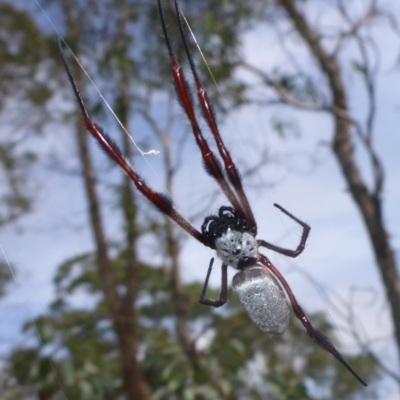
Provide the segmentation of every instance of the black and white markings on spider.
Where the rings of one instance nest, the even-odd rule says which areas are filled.
[[[256,230],[255,225],[248,221],[246,217],[233,208],[228,206],[221,206],[217,215],[212,215],[205,218],[202,227],[202,235],[207,238],[208,246],[216,250],[218,258],[226,264],[236,269],[240,270],[247,266],[253,265],[259,261],[258,243],[255,238]]]
[[[288,283],[279,271],[259,249],[263,247],[290,257],[297,257],[304,249],[310,230],[309,226],[279,205],[273,205],[302,227],[302,233],[300,242],[295,250],[286,249],[257,238],[257,223],[243,187],[239,173],[234,162],[221,137],[208,95],[201,82],[195,67],[186,39],[181,19],[181,12],[175,0],[175,9],[182,40],[195,84],[198,99],[203,115],[218,149],[219,158],[210,148],[201,130],[188,84],[183,71],[175,56],[168,34],[160,0],[158,0],[159,15],[171,66],[171,72],[180,103],[190,123],[193,135],[202,157],[207,172],[217,183],[231,205],[220,207],[217,215],[208,216],[204,221],[200,231],[178,212],[168,197],[150,188],[124,157],[118,146],[104,131],[101,127],[92,121],[65,59],[61,39],[59,39],[59,51],[68,77],[82,113],[87,129],[98,142],[104,151],[129,177],[137,188],[158,210],[166,215],[190,235],[204,245],[215,250],[222,262],[221,269],[221,290],[219,299],[214,300],[206,298],[207,287],[213,264],[213,258],[210,263],[199,302],[207,306],[219,307],[227,303],[227,267],[231,266],[239,271],[233,279],[233,288],[253,322],[264,332],[277,335],[281,334],[288,328],[289,314],[285,291],[292,306],[295,315],[301,322],[311,338],[325,350],[331,354],[348,369],[361,384],[368,386],[348,364],[342,356],[324,335],[314,328],[297,301]]]
[[[203,225],[203,234],[209,236],[218,257],[223,263],[240,271],[233,277],[232,284],[233,290],[252,321],[264,332],[271,335],[282,335],[287,329],[289,323],[290,311],[286,297],[281,286],[271,272],[259,265],[260,254],[258,250],[259,245],[253,233],[248,231],[249,227],[247,222],[239,217],[235,210],[229,207],[221,207],[217,215],[207,217]]]
[[[231,207],[222,206],[217,215],[210,216],[205,219],[201,230],[209,239],[211,243],[210,247],[215,248],[217,256],[223,263],[232,267],[239,271],[232,280],[232,287],[240,302],[255,325],[264,332],[273,335],[282,335],[287,329],[289,322],[290,312],[287,299],[280,284],[271,272],[259,264],[260,257],[259,246],[250,224],[244,219]]]

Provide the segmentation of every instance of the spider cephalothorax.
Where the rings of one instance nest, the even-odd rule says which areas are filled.
[[[229,206],[221,206],[217,215],[208,216],[205,220],[201,228],[203,234],[209,242],[208,246],[217,251],[217,255],[222,261],[231,266],[238,269],[243,269],[244,267],[256,264],[258,260],[258,244],[255,238],[254,231],[248,220],[240,216],[236,210]]]
[[[66,71],[84,118],[87,129],[99,143],[104,151],[116,162],[129,177],[140,192],[163,213],[202,244],[216,250],[217,255],[222,261],[221,272],[221,290],[219,299],[215,300],[205,298],[214,258],[210,263],[199,302],[204,305],[219,307],[226,303],[228,291],[227,284],[227,267],[232,266],[240,271],[233,278],[233,289],[253,322],[263,331],[272,335],[284,334],[289,322],[289,310],[284,291],[286,292],[295,314],[314,341],[335,357],[365,386],[365,382],[360,378],[323,334],[314,328],[297,301],[287,281],[266,256],[259,252],[259,248],[263,247],[290,257],[297,257],[304,249],[311,227],[277,204],[274,205],[290,218],[302,226],[303,230],[300,242],[295,250],[287,249],[272,244],[263,240],[256,240],[257,224],[243,187],[239,173],[234,162],[221,137],[209,98],[200,80],[187,44],[181,20],[181,13],[175,0],[175,7],[182,40],[196,87],[198,99],[206,122],[211,132],[219,154],[219,158],[210,148],[199,125],[189,87],[171,46],[160,1],[158,0],[159,14],[168,52],[176,91],[182,107],[190,122],[191,128],[205,165],[207,173],[216,181],[232,206],[221,206],[218,214],[209,216],[205,219],[200,232],[178,212],[168,197],[151,189],[123,156],[118,147],[90,117],[66,62],[62,48],[61,37],[59,41],[59,49]]]

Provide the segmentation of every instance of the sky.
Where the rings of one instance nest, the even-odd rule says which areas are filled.
[[[228,117],[220,127],[235,159],[245,159],[250,166],[258,159],[257,148],[267,148],[272,161],[259,168],[248,192],[259,226],[259,237],[281,246],[295,248],[302,230],[272,206],[275,201],[308,223],[312,229],[306,249],[300,257],[294,260],[265,250],[265,252],[289,282],[300,304],[309,312],[320,310],[328,312],[332,323],[339,328],[340,348],[345,352],[356,352],[360,349],[346,332],[346,322],[337,310],[346,311],[343,304],[351,304],[357,319],[357,330],[364,339],[372,342],[374,350],[390,369],[399,370],[395,346],[391,336],[392,326],[380,278],[360,215],[348,194],[337,165],[327,145],[332,135],[332,122],[328,116],[279,107],[266,109],[250,105]],[[0,352],[5,352],[14,344],[23,344],[24,336],[20,334],[21,325],[45,310],[55,294],[52,282],[57,266],[67,258],[93,248],[93,243],[86,219],[86,208],[81,182],[75,176],[62,176],[43,164],[37,169],[38,199],[35,212],[20,221],[17,227],[10,227],[0,232],[0,242],[3,259],[7,258],[15,271],[15,279],[8,296],[0,302],[0,322],[3,328],[0,335]],[[375,128],[375,144],[385,169],[384,214],[391,237],[392,246],[397,249],[399,245],[400,221],[398,206],[400,199],[400,165],[398,155],[400,147],[399,122],[399,70],[395,68],[400,42],[398,37],[389,34],[385,26],[379,24],[370,31],[379,41],[381,52],[377,96],[378,109]],[[180,172],[176,190],[178,209],[187,216],[194,204],[212,184],[202,169],[200,159],[193,146],[189,145],[183,159],[190,162],[190,168],[185,168]],[[284,59],[277,42],[277,31],[264,25],[246,34],[243,50],[251,63],[270,70]],[[213,252],[189,238],[186,242],[181,256],[183,278],[186,282],[203,280]],[[68,126],[59,129],[56,137],[47,135],[43,148],[50,152],[56,151],[68,160],[76,149]],[[295,120],[299,127],[300,137],[281,141],[271,129],[271,119],[278,114]],[[364,113],[365,95],[355,74],[346,69],[345,74],[346,82],[351,89],[351,107],[359,117]],[[155,156],[148,156],[139,168],[149,183],[159,181],[162,174]],[[336,23],[335,16],[325,12],[330,8],[322,1],[320,7],[310,10],[315,22]],[[399,396],[395,385],[387,378],[381,388],[382,399],[394,399]],[[111,233],[118,237],[118,221],[108,221]],[[144,247],[142,257],[150,259],[154,256],[150,249]],[[363,165],[367,165],[361,149],[357,144],[357,154]],[[211,284],[218,286],[220,278],[218,272],[211,277]],[[257,179],[271,184],[253,189]],[[299,42],[293,41],[289,48],[295,52]],[[348,48],[343,56],[349,58],[354,49]],[[101,166],[103,154],[96,153],[96,159]],[[311,68],[305,56],[304,68]],[[218,201],[210,212],[216,211],[219,205]],[[333,303],[326,300],[326,292]],[[190,184],[195,178],[197,185]],[[323,292],[315,282],[323,287]]]

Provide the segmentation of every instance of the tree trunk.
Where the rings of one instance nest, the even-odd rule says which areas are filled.
[[[175,223],[170,219],[166,217],[166,226],[167,252],[170,258],[171,264],[171,282],[176,314],[176,330],[178,339],[185,353],[193,365],[195,369],[198,369],[198,356],[193,342],[190,337],[187,325],[189,314],[186,297],[183,291],[180,274],[179,253],[179,246]],[[172,152],[169,139],[166,135],[162,138],[164,153],[164,163],[167,171],[166,184],[167,191],[173,198],[173,181],[174,171],[172,159]]]
[[[383,176],[381,172],[379,159],[372,153],[371,157],[373,165],[378,168],[380,173],[375,176],[375,190],[370,191],[362,177],[356,160],[351,141],[351,121],[344,116],[350,115],[345,87],[342,78],[341,70],[337,59],[327,53],[321,44],[318,35],[310,26],[301,12],[297,9],[296,2],[291,0],[279,0],[279,4],[283,7],[299,34],[303,38],[327,79],[332,96],[333,108],[342,112],[334,114],[335,122],[335,131],[333,141],[333,151],[346,181],[351,195],[360,212],[365,224],[373,247],[376,260],[386,292],[391,311],[395,334],[400,358],[400,279],[396,267],[395,255],[389,241],[389,236],[382,217],[381,208],[381,193],[383,186]]]
[[[129,400],[150,400],[149,388],[142,375],[140,365],[137,359],[137,336],[136,321],[133,302],[135,298],[136,288],[136,264],[132,261],[135,256],[132,234],[134,230],[130,224],[134,222],[128,222],[127,235],[130,245],[128,249],[129,257],[128,280],[130,284],[125,297],[119,295],[117,289],[118,282],[114,273],[112,263],[108,255],[108,250],[100,210],[100,205],[95,186],[95,178],[87,142],[88,136],[85,126],[79,118],[77,125],[77,139],[90,215],[90,219],[97,250],[99,274],[103,285],[105,300],[109,310],[114,329],[116,333],[121,361],[121,368],[125,391]],[[66,18],[71,47],[75,50],[80,39],[74,23],[71,0],[63,0],[64,14]],[[85,98],[82,69],[76,67],[74,75],[83,98]]]

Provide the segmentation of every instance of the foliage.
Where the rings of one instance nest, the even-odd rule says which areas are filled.
[[[145,376],[153,392],[153,399],[226,399],[247,398],[302,399],[351,398],[362,389],[334,358],[316,347],[297,322],[292,321],[290,329],[283,337],[275,338],[268,337],[254,326],[232,293],[229,294],[229,304],[220,312],[213,312],[210,308],[199,305],[197,300],[201,289],[201,283],[188,284],[184,287],[190,306],[190,324],[193,334],[198,336],[197,345],[202,347],[198,359],[191,359],[183,351],[176,338],[173,327],[174,315],[168,272],[165,268],[142,265],[140,278],[141,286],[137,306],[140,316],[141,357]],[[10,393],[20,388],[44,400],[63,398],[86,399],[118,399],[123,393],[119,376],[119,357],[115,334],[106,308],[96,272],[95,257],[91,254],[85,254],[67,261],[59,267],[55,280],[57,297],[48,313],[25,324],[28,345],[13,351],[7,362],[7,373],[16,379],[6,390]],[[370,383],[376,377],[372,360],[362,356],[354,357],[345,357]],[[321,314],[310,316],[317,327],[332,336],[332,328]],[[322,387],[328,396],[314,395],[311,387]],[[85,306],[74,306],[77,298],[84,299]],[[116,270],[122,265],[118,257],[113,263]],[[217,296],[217,291],[210,290],[210,296]]]
[[[0,226],[14,221],[31,210],[33,199],[33,188],[29,181],[32,177],[32,168],[37,157],[36,151],[32,149],[31,142],[35,134],[39,133],[51,119],[47,108],[54,95],[55,87],[51,78],[54,74],[54,45],[35,22],[31,14],[25,11],[19,10],[12,5],[1,3],[0,8],[0,116],[2,128],[0,138],[0,178],[1,182],[0,199]]]

